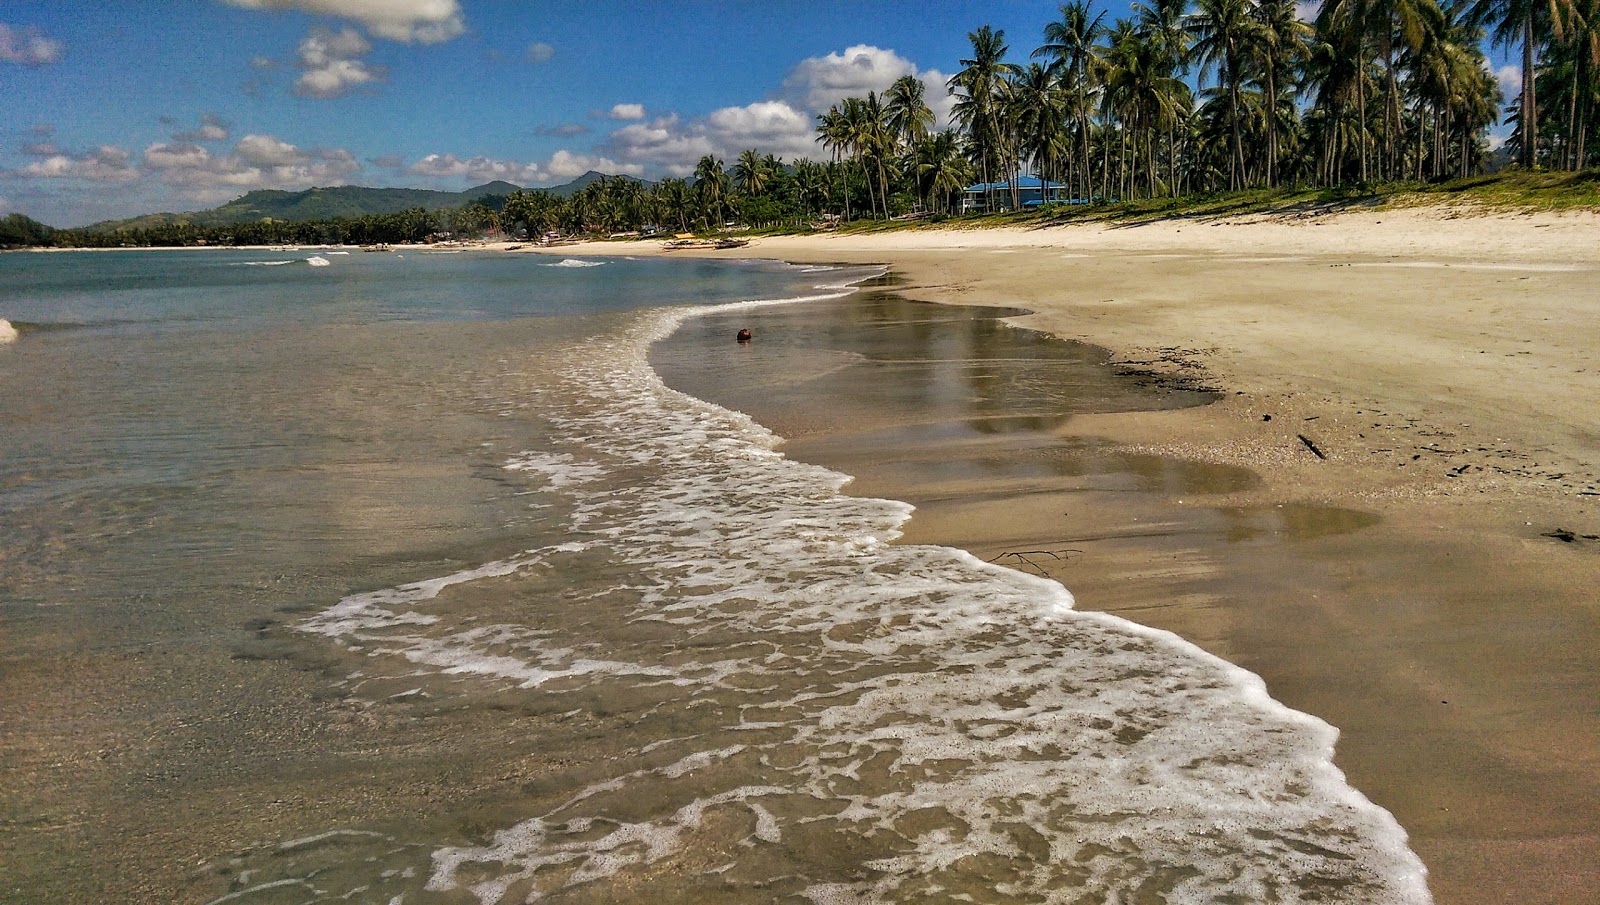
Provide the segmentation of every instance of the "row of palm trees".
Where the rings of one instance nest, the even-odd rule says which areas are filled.
[[[939,130],[922,81],[908,74],[880,94],[845,98],[817,117],[816,137],[830,160],[784,163],[750,148],[730,166],[708,154],[687,179],[668,179],[651,187],[622,177],[596,182],[571,199],[513,195],[506,220],[555,229],[622,230],[649,223],[682,230],[737,221],[757,226],[825,217],[885,217],[912,209],[951,212],[970,182],[984,184],[980,207],[1018,206],[1021,176],[1030,173],[1063,186],[1062,194],[1076,200],[1149,197],[1286,185],[1315,186],[1453,177],[1479,172],[1488,160],[1487,129],[1499,121],[1503,97],[1484,52],[1484,42],[1522,49],[1522,87],[1511,107],[1509,150],[1526,166],[1578,169],[1595,163],[1600,102],[1600,0],[1325,0],[1313,22],[1300,18],[1295,0],[1137,0],[1126,18],[1112,20],[1090,0],[1063,3],[1025,63],[1012,58],[1003,32],[984,25],[968,35],[971,52],[945,87],[953,97],[952,123]]]
[[[1112,20],[1090,0],[1064,3],[1025,63],[1011,59],[1004,32],[984,26],[967,35],[972,51],[945,87],[954,98],[950,127],[938,129],[921,80],[905,75],[881,94],[845,98],[817,117],[817,139],[830,160],[782,162],[751,148],[730,166],[708,154],[687,179],[666,179],[652,187],[624,177],[598,181],[570,199],[520,192],[509,200],[503,220],[542,229],[620,231],[651,223],[674,229],[715,228],[734,221],[756,226],[828,217],[885,217],[911,209],[951,212],[969,182],[983,183],[982,207],[1018,206],[1020,177],[1028,172],[1060,185],[1071,199],[1133,198],[1288,185],[1320,186],[1461,176],[1480,171],[1488,159],[1487,130],[1499,120],[1503,97],[1483,50],[1484,42],[1522,48],[1522,90],[1512,105],[1510,149],[1524,165],[1578,170],[1593,163],[1600,150],[1595,112],[1600,106],[1600,0],[1325,0],[1314,21],[1301,20],[1295,0],[1138,0],[1127,18]]]

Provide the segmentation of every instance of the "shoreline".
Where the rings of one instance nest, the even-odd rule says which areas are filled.
[[[1433,222],[1424,213],[1384,211],[1320,221],[1166,224],[1153,231],[1107,228],[910,232],[858,237],[788,237],[706,257],[773,257],[798,263],[887,263],[904,281],[888,290],[916,300],[1028,308],[1014,323],[1105,348],[1126,374],[1210,383],[1226,395],[1205,408],[1073,417],[1058,436],[1171,463],[1249,469],[1260,481],[1246,489],[1177,485],[1148,497],[1039,491],[1022,501],[981,492],[919,506],[904,541],[958,545],[983,558],[1060,543],[1059,506],[1069,501],[1099,537],[1070,539],[1086,552],[1042,571],[1070,588],[1079,605],[1168,630],[1265,678],[1273,697],[1341,729],[1336,762],[1357,789],[1396,815],[1427,866],[1437,902],[1564,902],[1600,899],[1600,869],[1590,856],[1600,838],[1600,660],[1593,648],[1600,631],[1592,590],[1599,581],[1600,470],[1585,414],[1600,393],[1600,358],[1584,341],[1600,332],[1600,301],[1590,287],[1600,267],[1600,219],[1587,215],[1500,216]],[[890,468],[852,485],[850,492],[906,499],[928,490]],[[841,445],[790,439],[784,451],[805,461],[841,465]],[[550,254],[641,254],[634,244],[595,243],[549,250]]]

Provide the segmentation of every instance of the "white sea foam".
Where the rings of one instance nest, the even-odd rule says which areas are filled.
[[[314,267],[324,267],[331,266],[331,262],[319,255],[315,255],[305,259],[306,263]]]
[[[292,260],[263,260],[257,261],[230,262],[228,266],[279,266],[294,263]]]
[[[776,437],[749,418],[672,392],[646,365],[646,350],[696,310],[645,313],[629,330],[554,355],[539,403],[556,427],[555,447],[517,455],[505,467],[538,476],[570,505],[567,532],[575,539],[441,577],[347,598],[301,626],[368,651],[467,680],[533,688],[559,675],[569,683],[652,682],[683,688],[686,701],[718,702],[720,729],[641,743],[627,763],[478,845],[442,846],[433,852],[432,891],[468,890],[482,903],[500,902],[515,884],[528,899],[677,857],[712,812],[744,811],[753,830],[735,847],[781,860],[792,835],[814,833],[817,822],[879,850],[855,877],[816,877],[799,890],[816,903],[956,897],[947,879],[977,858],[1008,866],[986,883],[991,900],[1124,901],[1135,892],[1172,903],[1235,902],[1428,903],[1424,869],[1392,817],[1349,786],[1331,761],[1335,729],[1272,701],[1260,679],[1173,636],[1102,614],[1076,612],[1064,587],[945,548],[891,544],[912,508],[903,503],[843,496],[847,476],[783,458]],[[562,637],[543,624],[481,624],[435,605],[460,590],[567,570],[597,558],[626,565],[626,585],[575,590],[584,618],[663,628],[686,644],[616,642],[598,657],[595,638]],[[948,828],[913,831],[913,815],[939,813]],[[759,639],[725,646],[698,639]]]
[[[566,258],[556,262],[543,264],[540,266],[571,268],[582,268],[602,266],[608,262],[587,260],[571,258]]]
[[[0,344],[13,343],[18,339],[19,334],[15,327],[6,319],[0,317]]]

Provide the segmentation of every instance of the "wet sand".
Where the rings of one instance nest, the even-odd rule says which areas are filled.
[[[796,261],[886,261],[905,279],[895,290],[912,299],[1023,307],[1035,312],[1013,322],[1104,347],[1129,379],[1215,387],[1222,400],[1199,409],[1078,415],[1043,430],[981,434],[900,429],[891,418],[801,419],[747,397],[741,406],[791,439],[787,453],[858,476],[851,491],[916,503],[906,541],[950,544],[1062,580],[1084,609],[1100,609],[1177,633],[1263,676],[1274,697],[1342,729],[1337,761],[1355,786],[1399,818],[1428,867],[1440,903],[1567,903],[1600,900],[1600,603],[1600,484],[1596,399],[1600,399],[1600,221],[1592,216],[1480,217],[1458,221],[1425,212],[1389,212],[1294,224],[1158,224],[1147,231],[1094,228],[765,240],[759,253]],[[614,244],[560,251],[617,253]]]

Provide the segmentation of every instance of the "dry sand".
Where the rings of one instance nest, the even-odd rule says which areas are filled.
[[[1262,675],[1277,698],[1342,729],[1337,761],[1357,787],[1398,816],[1427,865],[1440,903],[1571,903],[1600,901],[1600,542],[1600,490],[1600,215],[1494,214],[1430,208],[1042,229],[918,230],[867,236],[774,237],[720,256],[887,263],[905,280],[898,290],[915,299],[1024,307],[1035,312],[1017,323],[1108,348],[1121,367],[1217,387],[1225,398],[1207,408],[1073,418],[1061,438],[1158,467],[1155,495],[1040,487],[1028,496],[905,486],[890,467],[864,477],[859,492],[923,499],[906,539],[962,545],[987,558],[1025,550],[1074,549],[1061,560],[1033,557],[1076,594],[1080,608],[1105,610],[1178,633]],[[655,243],[595,243],[551,250],[560,255],[659,253]],[[1246,466],[1260,481],[1209,480],[1211,466]],[[827,458],[841,451],[795,442],[795,455]]]

